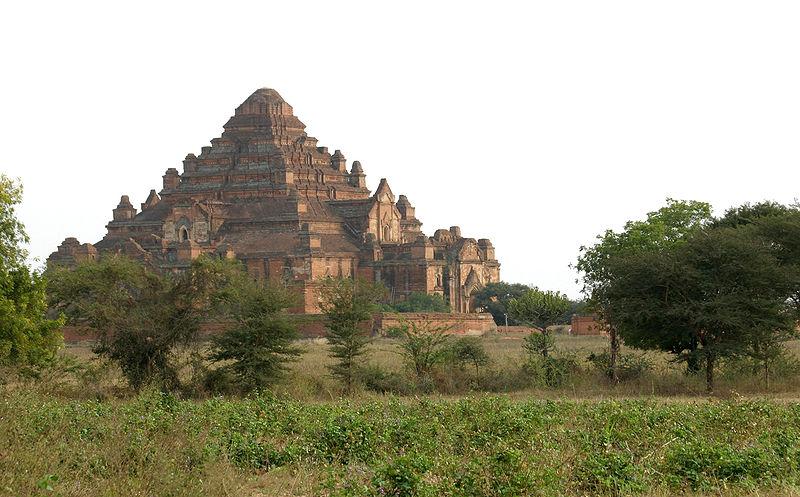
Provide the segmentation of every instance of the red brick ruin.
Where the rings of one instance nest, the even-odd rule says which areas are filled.
[[[492,243],[487,239],[464,238],[458,226],[436,230],[431,238],[423,234],[413,206],[403,194],[397,198],[384,178],[373,194],[366,186],[364,169],[357,160],[349,166],[340,149],[332,154],[305,133],[305,126],[293,113],[293,109],[274,89],[258,89],[242,103],[224,126],[224,132],[196,155],[190,154],[183,160],[183,173],[172,167],[164,173],[162,191],[151,190],[138,211],[125,194],[121,197],[103,239],[93,244],[82,244],[74,238],[67,238],[49,258],[48,263],[72,265],[81,260],[95,258],[104,253],[121,253],[168,271],[180,271],[201,253],[240,259],[254,277],[289,282],[304,296],[298,312],[318,313],[316,289],[321,277],[360,277],[385,283],[394,302],[401,301],[414,291],[442,295],[455,313],[475,312],[472,295],[487,283],[499,281],[499,266]]]

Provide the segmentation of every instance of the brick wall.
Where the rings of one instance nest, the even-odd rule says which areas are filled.
[[[487,313],[475,314],[433,313],[383,313],[375,317],[373,324],[373,332],[377,334],[383,334],[390,328],[400,325],[402,321],[417,323],[433,322],[437,326],[449,326],[447,333],[456,334],[469,334],[479,335],[491,331],[495,331],[497,328],[491,315]]]
[[[606,333],[603,325],[594,315],[584,316],[573,315],[571,325],[571,335],[605,335]]]
[[[497,329],[491,315],[487,314],[418,313],[381,313],[374,316],[372,320],[362,324],[363,332],[381,335],[385,333],[387,329],[399,325],[402,320],[419,323],[431,321],[438,326],[449,326],[448,333],[459,334],[483,334]],[[324,316],[320,314],[300,314],[288,316],[297,324],[301,337],[307,338],[322,337],[326,332]],[[62,330],[66,343],[73,344],[83,342],[90,342],[96,340],[96,335],[91,329],[66,326]],[[206,338],[222,332],[231,324],[226,321],[209,321],[201,324],[200,337]]]

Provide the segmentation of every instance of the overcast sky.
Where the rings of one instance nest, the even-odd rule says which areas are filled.
[[[460,225],[464,236],[494,241],[503,279],[579,295],[571,268],[581,245],[591,243],[597,234],[660,207],[668,197],[709,201],[719,213],[733,204],[770,199],[790,203],[798,194],[800,138],[800,1],[570,1],[545,2],[311,2],[62,2],[8,2],[1,8],[0,171],[23,180],[26,198],[20,212],[31,237],[31,255],[44,259],[68,235],[91,243],[101,239],[121,194],[128,194],[137,208],[152,187],[160,190],[162,173],[218,136],[235,107],[259,86],[277,89],[323,147],[342,150],[349,161],[361,160],[371,189],[385,176],[396,195],[407,194],[429,236],[436,228]]]

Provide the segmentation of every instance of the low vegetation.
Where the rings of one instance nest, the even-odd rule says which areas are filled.
[[[797,405],[741,400],[668,403],[649,400],[592,402],[519,400],[497,397],[471,397],[459,400],[408,400],[390,399],[314,404],[261,395],[236,400],[212,399],[200,402],[185,401],[152,389],[126,402],[65,401],[21,391],[4,395],[0,403],[0,494],[23,495],[160,495],[183,496],[211,495],[446,496],[613,495],[739,495],[758,491],[760,495],[789,495],[800,482],[800,409]]]

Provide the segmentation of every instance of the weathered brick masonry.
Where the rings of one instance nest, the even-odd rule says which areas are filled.
[[[254,277],[287,282],[303,297],[298,313],[318,313],[316,293],[321,277],[362,277],[385,283],[393,301],[401,301],[414,291],[442,295],[455,313],[475,312],[473,295],[487,283],[499,281],[500,275],[494,247],[488,239],[463,238],[459,226],[436,230],[432,236],[426,236],[407,196],[395,196],[386,179],[381,179],[374,193],[367,188],[365,170],[357,160],[349,165],[340,149],[332,153],[305,132],[305,126],[293,113],[293,108],[273,89],[259,89],[238,106],[224,127],[224,132],[196,155],[186,155],[180,174],[176,168],[166,169],[159,193],[152,189],[137,210],[126,194],[121,197],[103,239],[91,245],[68,237],[48,259],[49,263],[70,265],[108,253],[125,254],[167,271],[181,271],[201,254],[240,258]]]

